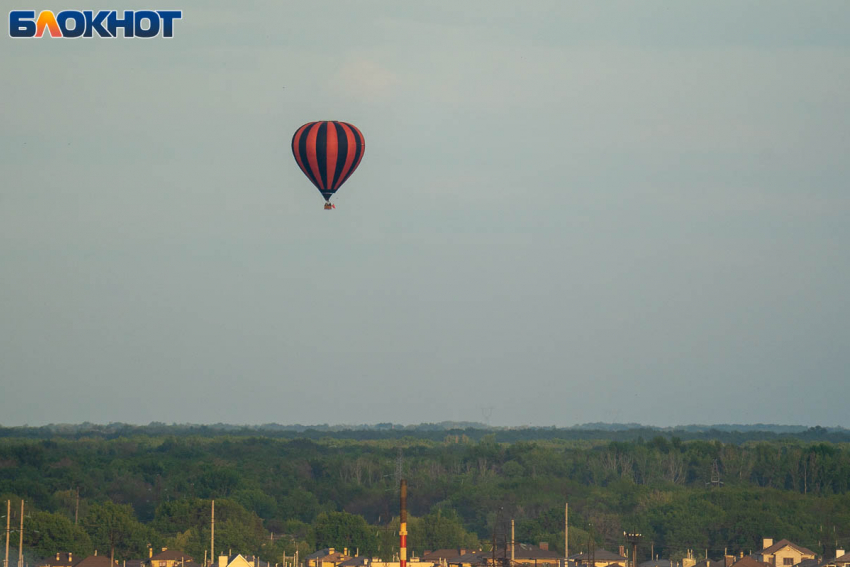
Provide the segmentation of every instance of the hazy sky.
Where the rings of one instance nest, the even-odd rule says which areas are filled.
[[[121,4],[122,9],[184,9],[173,39],[0,40],[0,424],[68,422],[399,423],[483,419],[492,407],[491,424],[569,425],[581,422],[850,424],[850,4],[844,1],[580,2],[207,1]],[[337,210],[325,213],[320,194],[297,168],[288,145],[296,128],[310,120],[342,119],[358,126],[366,138],[365,159],[336,197]],[[116,3],[54,1],[6,8],[114,8]]]

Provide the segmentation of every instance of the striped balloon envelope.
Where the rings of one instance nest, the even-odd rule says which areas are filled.
[[[327,202],[357,168],[365,152],[365,139],[359,129],[348,123],[337,121],[318,121],[305,124],[296,131],[292,139],[292,149],[295,160],[302,171],[318,189]]]

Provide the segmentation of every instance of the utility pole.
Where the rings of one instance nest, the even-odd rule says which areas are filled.
[[[76,489],[76,493],[75,514],[75,519],[74,524],[77,525],[78,523],[79,501],[79,487],[77,487]]]
[[[214,530],[215,526],[214,511],[214,500],[212,500],[211,505],[211,539],[210,560],[211,566],[214,566],[216,562],[214,551]]]
[[[569,555],[568,548],[568,503],[565,503],[565,560],[564,567],[567,567],[567,559]]]
[[[24,501],[22,498],[21,503],[21,517],[19,537],[19,554],[18,567],[23,567],[23,550],[24,528]]]
[[[10,500],[7,500],[7,516],[6,535],[5,552],[5,556],[4,567],[8,567],[9,559],[9,548],[10,528],[10,524],[11,504]]]
[[[588,533],[588,557],[589,561],[588,565],[591,567],[596,567],[595,556],[595,539],[592,534],[593,527],[590,523]]]

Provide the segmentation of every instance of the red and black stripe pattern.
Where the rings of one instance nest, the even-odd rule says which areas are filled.
[[[348,123],[336,121],[319,121],[305,124],[296,131],[292,140],[292,151],[298,166],[320,191],[327,202],[332,196],[357,168],[365,152],[365,140],[359,129]]]

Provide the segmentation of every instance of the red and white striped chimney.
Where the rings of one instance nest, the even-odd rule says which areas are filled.
[[[400,560],[400,567],[406,567],[407,559],[407,484],[405,479],[402,479],[400,486],[400,528],[399,532],[400,540],[400,552],[399,556]]]

